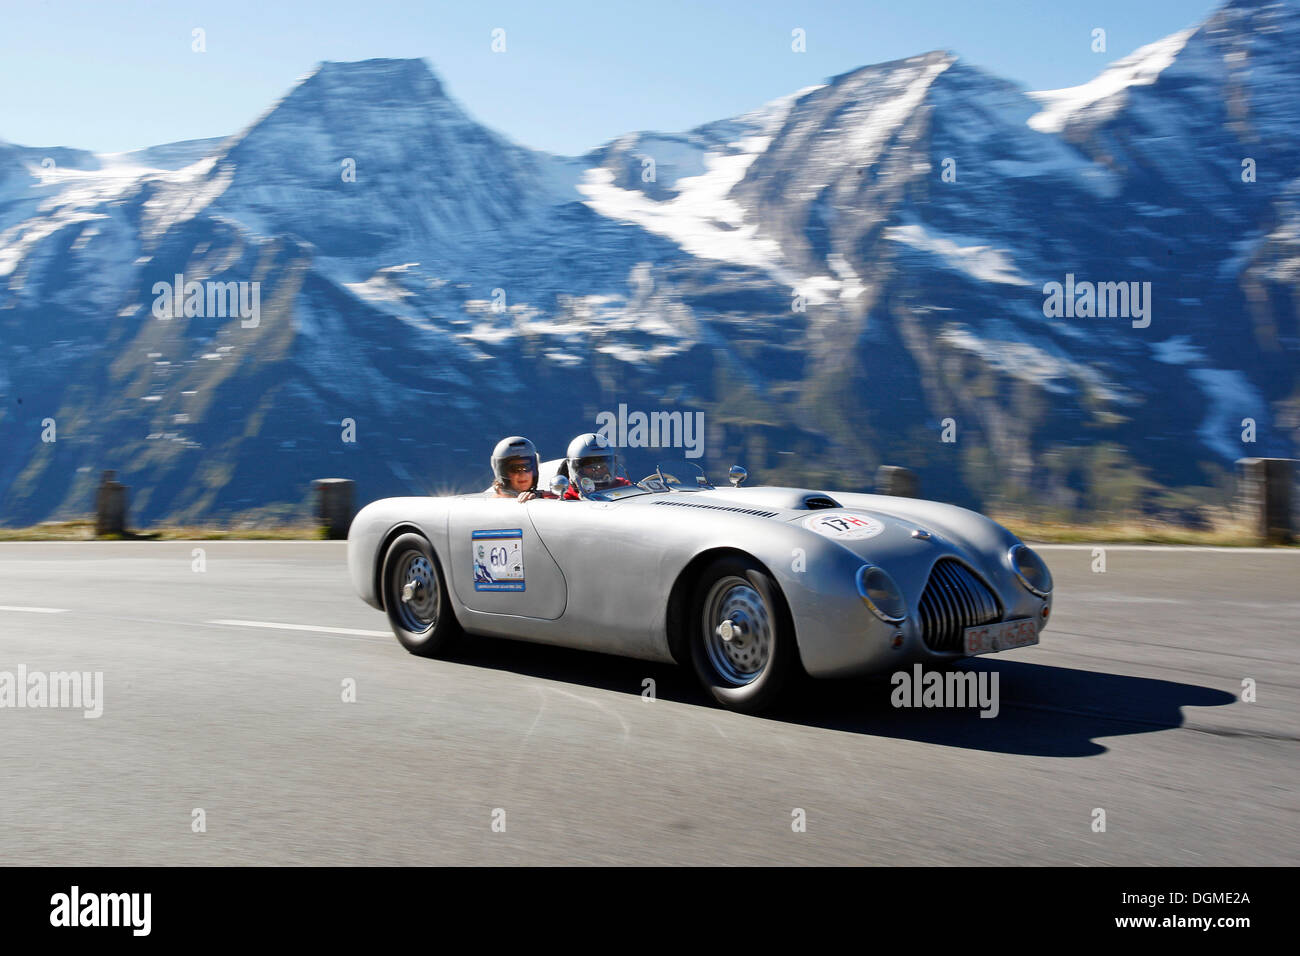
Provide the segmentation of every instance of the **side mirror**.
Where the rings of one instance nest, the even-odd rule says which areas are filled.
[[[569,486],[569,481],[564,475],[556,475],[551,479],[550,486],[550,491],[558,497],[563,497],[567,491]]]
[[[732,486],[738,487],[747,479],[748,475],[747,470],[741,466],[737,465],[732,465],[727,475]]]

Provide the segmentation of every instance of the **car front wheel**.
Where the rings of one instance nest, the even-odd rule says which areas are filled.
[[[758,563],[739,557],[726,557],[709,564],[696,587],[690,647],[694,668],[702,684],[719,703],[734,710],[756,713],[773,705],[799,668],[794,642],[794,630],[790,613],[773,578]]]
[[[406,533],[394,540],[386,553],[382,573],[384,603],[391,626],[400,643],[411,653],[419,656],[432,657],[445,653],[461,631],[452,611],[443,572],[429,541],[419,534]]]

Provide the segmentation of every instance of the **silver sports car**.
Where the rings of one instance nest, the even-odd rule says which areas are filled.
[[[518,500],[481,494],[383,499],[367,505],[355,518],[347,541],[352,583],[366,602],[386,612],[398,640],[413,654],[435,657],[462,635],[501,636],[691,666],[717,702],[751,713],[769,706],[794,676],[821,678],[893,671],[920,662],[938,665],[961,658],[1035,644],[1051,613],[1052,577],[1042,559],[1003,527],[973,511],[927,500],[777,487],[741,487],[745,470],[733,467],[730,487],[716,489],[692,462],[664,463],[642,481],[584,494],[580,500]],[[543,485],[564,491],[563,461],[542,465]]]

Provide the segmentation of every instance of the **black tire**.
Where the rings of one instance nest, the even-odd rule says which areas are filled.
[[[462,632],[452,610],[444,574],[428,540],[416,533],[406,533],[393,540],[385,555],[381,577],[385,608],[392,628],[398,640],[410,653],[424,657],[438,657],[449,651]],[[404,601],[404,590],[407,583],[415,584],[412,593]]]
[[[788,608],[773,578],[756,562],[737,556],[718,559],[706,567],[693,594],[688,635],[692,662],[699,681],[717,702],[730,709],[754,714],[772,707],[800,671],[793,622]],[[723,618],[741,626],[742,632],[726,641],[717,632]]]

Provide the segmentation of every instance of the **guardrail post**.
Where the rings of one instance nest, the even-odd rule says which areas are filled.
[[[354,483],[351,479],[333,478],[315,480],[313,484],[316,492],[317,502],[317,515],[329,539],[343,539],[347,537],[353,515],[353,495]]]
[[[919,498],[919,482],[916,474],[909,469],[899,466],[881,465],[878,469],[876,476],[876,494],[916,498]]]
[[[1292,517],[1293,459],[1242,458],[1237,461],[1237,504],[1250,532],[1261,541],[1283,544],[1293,541],[1294,529]]]
[[[96,496],[96,523],[95,532],[97,536],[116,534],[122,535],[126,533],[126,525],[129,488],[116,481],[116,472],[112,470],[104,470]]]

